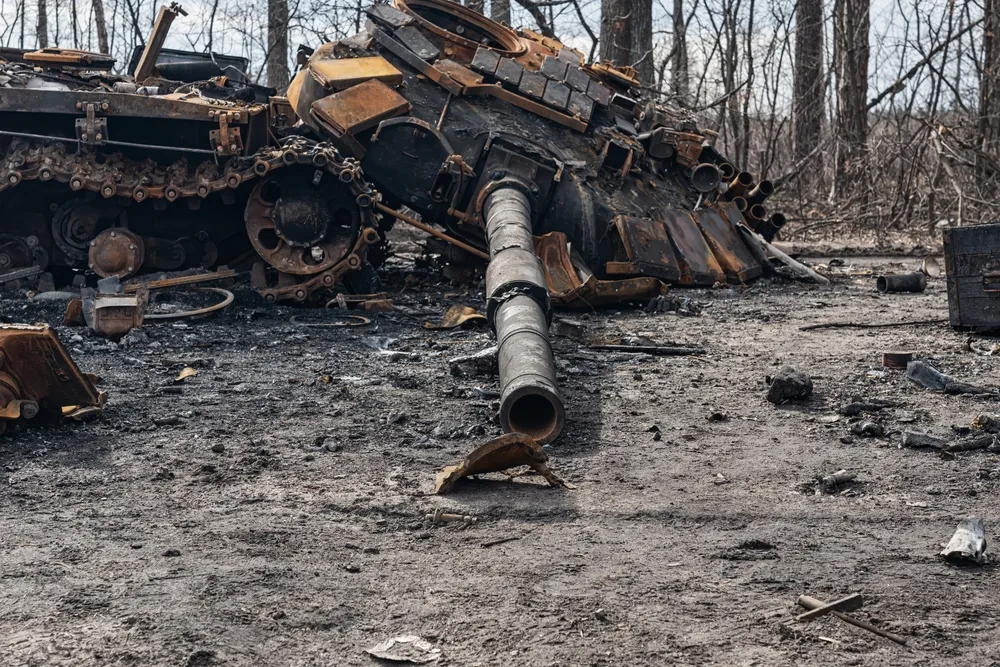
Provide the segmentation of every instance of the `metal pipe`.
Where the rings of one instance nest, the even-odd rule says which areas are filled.
[[[731,199],[741,213],[746,211],[748,207],[747,201],[742,197],[735,197]]]
[[[767,214],[766,208],[758,203],[754,205],[750,205],[746,212],[746,216],[751,223],[752,227],[756,228],[763,224],[766,218]]]
[[[487,317],[497,337],[501,395],[500,420],[503,431],[524,433],[542,444],[554,441],[565,425],[565,409],[558,388],[554,361],[548,336],[549,295],[542,265],[534,253],[530,204],[525,194],[515,187],[501,187],[487,197],[484,208],[491,260],[486,274]]]
[[[724,181],[728,184],[736,175],[735,167],[730,162],[722,162],[717,165]]]
[[[729,191],[730,197],[742,197],[749,189],[753,183],[753,176],[748,172],[739,172],[736,176],[729,184]]]
[[[721,173],[719,168],[713,164],[705,163],[701,163],[691,170],[690,179],[692,187],[696,192],[703,193],[708,193],[716,190],[721,181]]]
[[[758,231],[768,242],[772,242],[777,233],[786,223],[786,217],[781,213],[774,213],[767,221],[763,223]]]
[[[921,272],[915,272],[904,274],[878,276],[876,282],[877,290],[881,293],[906,292],[911,292],[915,293],[922,292],[926,289],[926,276]]]
[[[768,180],[761,180],[745,197],[750,205],[761,204],[774,193],[774,187],[772,182]]]

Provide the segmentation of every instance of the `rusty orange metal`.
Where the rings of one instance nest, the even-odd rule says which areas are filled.
[[[394,90],[380,81],[373,79],[313,102],[312,111],[321,122],[335,132],[342,135],[353,134],[374,127],[383,120],[407,113],[411,107],[409,102]]]
[[[333,59],[312,59],[309,64],[309,69],[318,82],[326,88],[337,91],[346,89],[369,80],[378,80],[389,86],[396,86],[403,82],[403,73],[381,56],[364,57]]]
[[[0,324],[0,434],[6,429],[8,422],[21,419],[30,420],[60,420],[64,407],[75,406],[83,407],[103,405],[104,397],[96,388],[92,377],[81,372],[51,329],[43,325]]]
[[[622,256],[616,257],[617,263],[628,262],[634,270],[628,273],[653,276],[670,282],[683,283],[683,270],[666,228],[662,222],[648,218],[640,218],[625,216],[620,216],[613,220],[622,246]],[[625,269],[621,266],[613,268]]]
[[[580,258],[572,253],[566,235],[560,231],[534,238],[535,252],[542,263],[551,300],[556,305],[568,308],[587,309],[613,304],[650,299],[660,293],[661,283],[655,278],[646,277],[617,280],[598,280]]]
[[[743,241],[736,225],[742,221],[742,214],[733,202],[725,202],[718,208],[707,208],[696,211],[693,216],[715,257],[727,276],[740,282],[746,282],[760,276],[764,269],[759,260]]]

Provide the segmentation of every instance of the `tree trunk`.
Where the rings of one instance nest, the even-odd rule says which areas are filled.
[[[468,8],[481,14],[485,14],[485,0],[467,0],[466,4]]]
[[[684,0],[674,0],[673,7],[673,21],[674,45],[671,57],[672,75],[672,93],[682,99],[686,100],[689,94],[690,81],[686,35],[686,23],[684,13]]]
[[[979,116],[979,129],[982,151],[989,155],[996,155],[1000,150],[1000,0],[985,0],[984,8],[983,63],[980,85]],[[977,162],[981,162],[981,158],[977,157]]]
[[[612,62],[618,66],[635,66],[640,80],[644,85],[653,85],[655,77],[652,43],[652,0],[602,0],[601,37],[601,61]]]
[[[267,82],[270,87],[282,90],[288,86],[290,79],[288,63],[288,24],[289,20],[287,0],[268,0],[268,25]]]
[[[97,34],[99,52],[103,54],[110,54],[108,38],[108,31],[105,17],[103,0],[92,0],[92,4],[93,8]]]
[[[37,9],[37,22],[36,27],[37,47],[40,49],[48,47],[48,30],[47,15],[46,0],[38,0]]]
[[[491,16],[493,20],[506,25],[510,25],[512,21],[510,0],[491,0]]]
[[[840,183],[857,178],[861,166],[860,162],[865,154],[868,130],[867,111],[869,46],[869,0],[835,0],[834,19],[834,52],[838,85],[837,104],[838,157],[836,174]]]
[[[796,28],[793,95],[794,151],[795,160],[800,160],[810,153],[819,142],[823,124],[824,108],[823,49],[823,0],[797,0],[795,23]]]

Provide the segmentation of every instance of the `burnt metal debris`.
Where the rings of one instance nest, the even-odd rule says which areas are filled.
[[[766,250],[785,218],[766,209],[774,184],[741,170],[710,145],[711,135],[657,103],[640,87],[634,68],[587,62],[582,52],[529,30],[516,31],[449,0],[397,0],[368,7],[366,29],[357,36],[299,52],[301,68],[284,94],[248,82],[238,58],[163,49],[169,27],[185,13],[176,3],[163,7],[143,50],[134,54],[128,75],[115,75],[108,56],[56,48],[37,51],[3,50],[0,64],[0,206],[19,212],[0,227],[0,270],[84,271],[123,282],[142,273],[226,267],[250,272],[250,283],[267,301],[308,301],[316,292],[340,286],[354,295],[379,292],[378,268],[388,253],[387,233],[396,222],[414,225],[453,247],[449,262],[473,266],[486,260],[486,315],[498,339],[502,426],[546,443],[558,436],[566,420],[547,332],[553,305],[577,308],[654,298],[665,284],[704,286],[753,281],[766,267]],[[141,304],[125,284],[125,294],[93,299],[117,308],[118,321],[90,316],[91,325],[114,337],[141,322]]]

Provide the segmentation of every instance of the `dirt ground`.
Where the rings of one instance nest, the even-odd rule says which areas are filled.
[[[1000,665],[1000,590],[993,567],[959,568],[936,557],[962,517],[982,515],[990,533],[1000,515],[998,458],[974,451],[947,461],[932,452],[898,448],[902,429],[949,434],[983,412],[1000,411],[994,400],[932,393],[881,367],[882,350],[911,350],[957,378],[996,386],[998,358],[963,349],[967,336],[942,324],[890,329],[798,330],[803,325],[835,321],[891,321],[947,317],[944,281],[935,279],[923,295],[878,295],[868,272],[886,261],[847,259],[831,288],[767,278],[743,289],[676,291],[705,305],[701,316],[648,315],[639,308],[564,314],[596,339],[643,334],[657,341],[703,344],[703,357],[660,357],[592,351],[578,339],[579,326],[557,324],[554,345],[569,416],[567,430],[550,449],[552,467],[577,490],[550,489],[537,476],[469,481],[454,496],[432,496],[435,472],[496,434],[494,377],[452,376],[447,359],[488,346],[484,331],[432,332],[421,326],[453,304],[480,305],[481,289],[445,285],[399,261],[391,264],[387,287],[406,312],[375,316],[366,328],[307,328],[289,322],[331,322],[336,312],[263,306],[244,290],[231,310],[209,321],[148,326],[128,344],[115,345],[76,328],[58,331],[83,370],[98,373],[110,398],[105,415],[90,423],[28,428],[1,439],[0,665],[245,665],[314,666],[375,664],[363,650],[399,634],[420,634],[442,649],[439,665],[954,665]],[[806,624],[792,623],[800,593],[830,600],[855,592],[865,595],[859,617],[910,640],[906,648],[829,618]],[[765,401],[766,378],[786,363],[810,373],[817,391],[809,402],[776,407]],[[855,396],[892,401],[895,406],[865,417],[881,423],[889,434],[881,439],[849,436],[852,419],[837,414]],[[8,295],[0,304],[4,320],[59,324],[63,307]],[[842,467],[858,473],[858,482],[833,495],[818,495],[802,485]],[[424,516],[437,508],[475,515],[476,526],[432,526]],[[179,386],[173,380],[185,365],[200,372]],[[977,336],[972,347],[986,353],[994,342]]]

